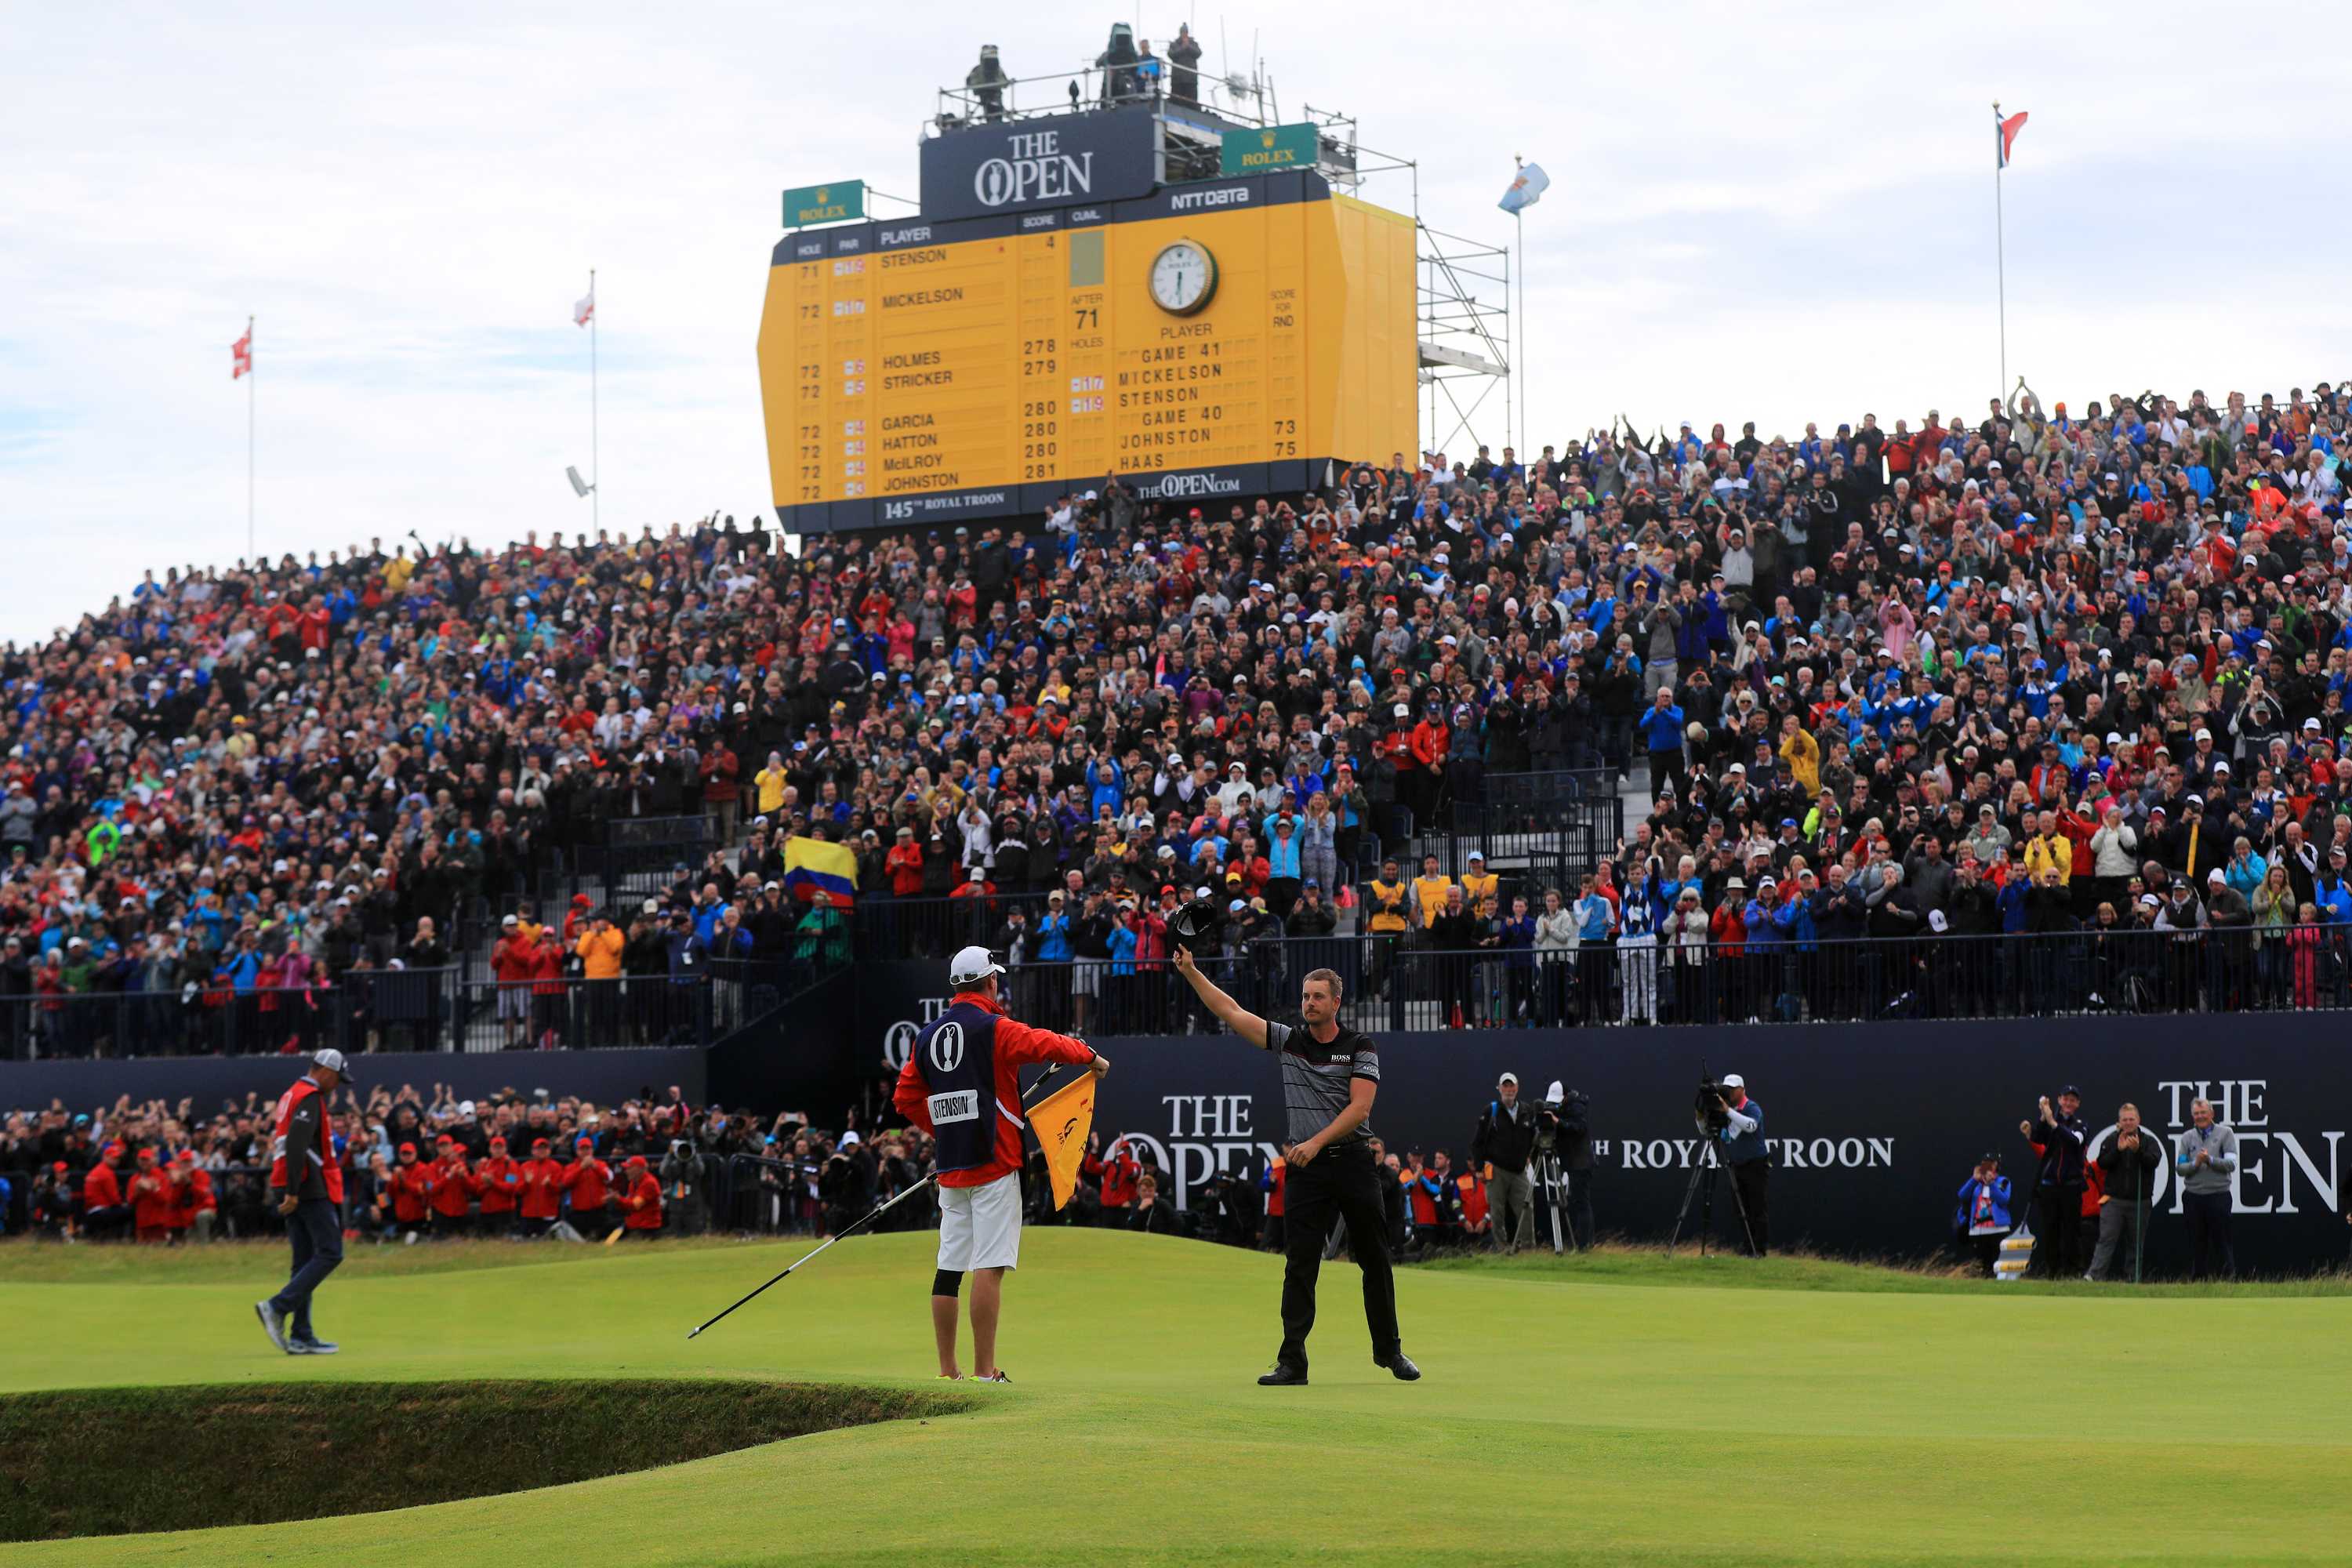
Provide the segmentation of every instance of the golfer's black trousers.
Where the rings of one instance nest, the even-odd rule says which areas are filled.
[[[1281,1305],[1284,1333],[1278,1360],[1303,1372],[1308,1365],[1305,1344],[1315,1322],[1317,1285],[1324,1243],[1336,1217],[1346,1219],[1351,1251],[1361,1271],[1365,1311],[1374,1358],[1385,1362],[1400,1350],[1391,1267],[1384,1242],[1385,1220],[1380,1183],[1385,1174],[1373,1162],[1367,1142],[1323,1150],[1311,1163],[1289,1170],[1285,1189],[1286,1269]]]

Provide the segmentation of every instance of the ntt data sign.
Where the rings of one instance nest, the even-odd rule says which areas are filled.
[[[1156,121],[1148,109],[963,128],[923,142],[920,153],[920,203],[926,219],[947,219],[1013,213],[1041,207],[1112,201],[1149,195],[1158,178]]]

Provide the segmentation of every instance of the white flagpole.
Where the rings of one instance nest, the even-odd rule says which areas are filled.
[[[1516,267],[1518,297],[1517,319],[1514,323],[1514,360],[1518,364],[1517,436],[1514,442],[1515,455],[1523,465],[1526,460],[1525,454],[1517,449],[1526,445],[1524,426],[1527,416],[1528,371],[1526,357],[1531,345],[1524,313],[1525,286],[1524,236],[1523,209],[1515,215],[1515,242],[1517,253]]]
[[[2005,235],[2001,196],[2001,178],[2006,156],[1996,154],[1997,302],[1999,327],[2000,394],[2007,395],[2005,313]],[[1999,100],[1992,100],[1996,120],[1997,150],[2001,137]]]
[[[592,349],[592,474],[591,478],[592,525],[601,528],[601,477],[598,452],[597,325],[595,307],[595,269],[592,268],[590,274],[590,320]]]
[[[256,416],[257,401],[254,384],[255,378],[253,343],[255,318],[249,315],[247,337],[247,367],[246,373],[248,384],[248,556],[257,565],[256,537],[255,487]]]

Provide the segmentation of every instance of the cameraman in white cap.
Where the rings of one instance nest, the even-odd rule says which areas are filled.
[[[1726,1116],[1726,1124],[1717,1134],[1720,1158],[1731,1172],[1753,1257],[1764,1257],[1768,1249],[1767,1204],[1769,1155],[1763,1133],[1763,1109],[1748,1095],[1743,1076],[1727,1073],[1720,1080],[1721,1094],[1716,1101]]]
[[[958,1379],[959,1290],[964,1272],[974,1276],[971,1310],[975,1380],[1009,1383],[994,1356],[1003,1275],[1018,1265],[1023,1160],[1020,1066],[1055,1062],[1108,1073],[1108,1062],[1080,1040],[1021,1024],[1003,1014],[998,982],[1007,973],[985,947],[968,946],[956,952],[949,973],[953,995],[941,1015],[920,1028],[894,1089],[894,1108],[935,1141],[940,1211],[940,1252],[930,1301],[941,1378]]]

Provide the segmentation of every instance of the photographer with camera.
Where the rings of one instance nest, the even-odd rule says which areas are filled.
[[[1595,1243],[1595,1220],[1590,1188],[1594,1166],[1590,1123],[1590,1098],[1579,1090],[1564,1089],[1560,1080],[1552,1080],[1538,1115],[1536,1153],[1538,1171],[1547,1176],[1551,1200],[1564,1210],[1559,1215],[1567,1234],[1561,1238],[1569,1247],[1588,1248]]]
[[[1474,1166],[1483,1166],[1495,1247],[1507,1256],[1516,1252],[1524,1240],[1533,1242],[1534,1220],[1528,1168],[1533,1156],[1538,1129],[1534,1109],[1519,1104],[1517,1077],[1507,1070],[1498,1079],[1497,1095],[1478,1121],[1469,1156]]]
[[[657,1172],[667,1208],[668,1229],[676,1235],[699,1235],[705,1226],[705,1204],[702,1159],[691,1139],[672,1138]]]
[[[1701,1104],[1712,1103],[1706,1122],[1717,1142],[1719,1155],[1731,1173],[1746,1229],[1746,1239],[1753,1257],[1765,1257],[1769,1248],[1768,1210],[1769,1152],[1762,1131],[1762,1106],[1747,1094],[1743,1077],[1727,1073],[1718,1083],[1702,1085]]]

